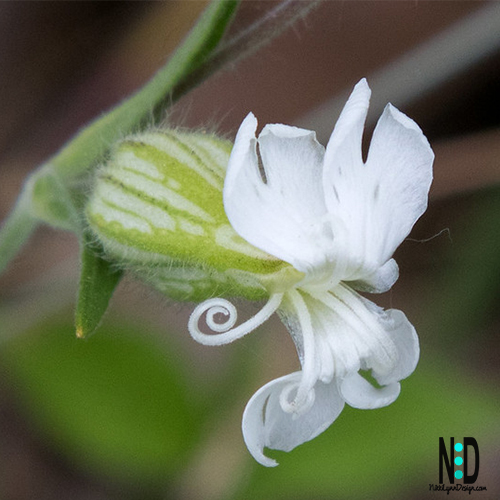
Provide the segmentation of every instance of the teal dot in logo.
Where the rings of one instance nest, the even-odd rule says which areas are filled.
[[[455,464],[459,466],[462,465],[463,461],[464,460],[460,457],[456,457],[454,461],[455,461]]]
[[[460,443],[456,443],[454,449],[455,447],[455,451],[460,452],[463,450],[463,445]]]
[[[462,471],[456,471],[454,475],[455,475],[455,478],[460,479],[461,479],[463,475]]]

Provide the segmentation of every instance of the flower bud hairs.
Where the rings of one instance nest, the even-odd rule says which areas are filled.
[[[187,328],[195,340],[207,345],[224,345],[252,332],[276,311],[292,336],[303,369],[270,382],[253,394],[243,414],[243,435],[250,453],[264,466],[276,466],[276,461],[264,455],[264,447],[288,451],[320,434],[338,417],[345,403],[357,408],[371,409],[389,405],[399,396],[401,380],[413,373],[420,353],[416,330],[400,310],[383,310],[357,292],[381,293],[389,290],[398,278],[398,267],[392,256],[426,208],[434,154],[417,124],[389,104],[376,125],[366,162],[362,160],[361,141],[371,92],[365,79],[357,83],[336,125],[326,148],[318,143],[314,132],[279,124],[267,125],[256,138],[257,119],[251,113],[243,120],[233,145],[213,135],[166,130],[137,134],[118,143],[108,164],[100,171],[86,209],[87,223],[109,257],[173,299],[201,302],[193,311]],[[234,297],[267,301],[255,316],[236,327],[237,311],[227,299]],[[368,369],[379,387],[375,387],[358,372]],[[204,334],[198,325],[203,316],[213,335]],[[221,312],[227,319],[220,324],[216,320]]]

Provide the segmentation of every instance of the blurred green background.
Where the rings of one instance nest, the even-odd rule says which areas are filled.
[[[400,398],[389,407],[369,412],[346,408],[334,425],[318,438],[287,454],[273,453],[281,466],[268,470],[255,463],[246,450],[240,431],[242,408],[261,384],[299,367],[293,345],[280,321],[274,319],[237,344],[215,349],[196,345],[185,328],[193,305],[171,302],[131,279],[121,283],[101,330],[84,342],[74,337],[73,313],[78,271],[78,250],[73,235],[41,228],[0,280],[0,499],[13,500],[66,498],[87,499],[425,499],[447,494],[429,491],[429,484],[438,484],[438,437],[475,437],[481,456],[478,484],[488,489],[471,495],[489,499],[500,498],[500,398],[498,361],[500,352],[498,300],[500,293],[500,71],[500,4],[474,1],[434,2],[429,1],[347,2],[327,1],[262,51],[212,78],[178,103],[168,117],[169,124],[213,128],[232,138],[243,117],[252,109],[261,123],[279,122],[312,128],[324,142],[333,128],[344,94],[362,77],[367,76],[375,96],[367,133],[388,99],[419,123],[436,151],[435,178],[428,211],[396,254],[402,276],[391,292],[371,299],[384,306],[401,308],[415,325],[421,340],[421,361],[415,373],[403,383]],[[206,5],[198,2],[0,2],[0,221],[7,214],[27,173],[70,138],[80,126],[141,86],[166,59]],[[230,30],[234,34],[278,3],[244,1]],[[239,304],[250,313],[257,304]]]

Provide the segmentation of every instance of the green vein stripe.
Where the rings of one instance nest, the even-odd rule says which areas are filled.
[[[203,163],[200,157],[195,154],[190,147],[185,144],[175,136],[167,132],[152,133],[141,135],[141,141],[158,150],[158,153],[162,153],[172,160],[174,160],[185,169],[190,169],[195,173],[202,177],[209,185],[221,191],[223,182],[220,176],[216,174]],[[164,173],[168,175],[169,171]],[[167,164],[173,161],[167,162]]]
[[[107,182],[100,186],[98,194],[102,200],[109,205],[117,208],[127,214],[131,214],[146,221],[152,230],[160,229],[175,230],[176,223],[170,212],[161,207],[159,207],[155,204],[150,203],[145,199],[128,190],[124,189],[117,184]]]
[[[117,150],[115,159],[113,163],[113,168],[133,172],[139,175],[141,175],[154,182],[163,181],[165,177],[163,173],[158,170],[157,166],[153,163],[136,155],[133,149],[133,143],[122,143],[126,146],[131,146],[131,148],[123,147]]]
[[[198,222],[209,223],[213,222],[214,218],[204,210],[190,200],[164,186],[160,186],[166,196],[167,192],[170,199],[160,198],[157,196],[152,196],[150,192],[155,189],[158,195],[160,187],[151,182],[151,191],[140,188],[149,187],[149,183],[144,186],[132,185],[130,183],[132,179],[117,178],[115,173],[102,176],[102,181],[112,184],[123,191],[123,192],[136,197],[152,206],[163,210],[171,216],[180,215]],[[180,208],[179,204],[186,205],[186,208]],[[177,206],[173,204],[175,199],[178,202]],[[193,211],[189,211],[188,207],[193,209]]]
[[[221,179],[217,188],[211,184],[195,170],[180,162],[180,160],[172,155],[166,153],[160,149],[141,140],[141,142],[134,145],[134,155],[138,158],[154,165],[163,177],[161,181],[157,179],[153,181],[156,185],[163,186],[176,192],[181,192],[183,197],[191,201],[196,205],[211,215],[218,224],[228,223],[226,215],[224,211],[222,200],[222,187],[223,183]],[[120,168],[120,162],[116,159],[107,171],[110,173],[115,173],[115,169]],[[128,142],[123,147],[130,150],[132,143]],[[121,173],[116,172],[116,177],[121,179]],[[172,187],[172,181],[176,186]]]
[[[153,230],[149,222],[140,217],[136,213],[115,204],[100,197],[95,196],[93,201],[91,210],[89,210],[87,215],[94,224],[99,227],[103,225],[107,225],[113,222],[119,223],[125,230],[134,229],[144,233],[151,233]],[[100,225],[96,219],[96,216],[102,217],[103,221]]]
[[[212,136],[208,136],[200,134],[195,134],[179,133],[178,136],[181,137],[185,144],[196,152],[197,156],[201,158],[204,163],[217,175],[218,175],[223,182],[226,172],[232,145],[229,141],[217,140]]]
[[[196,162],[199,168],[203,169],[207,172],[211,174],[218,174],[218,172],[209,167],[203,160],[198,153],[189,142],[184,139],[181,134],[174,134],[168,130],[164,130],[160,132],[159,131],[159,135],[167,137],[174,142],[188,155]]]
[[[169,136],[185,149],[189,154],[193,154],[199,165],[207,169],[218,177],[223,181],[229,158],[229,154],[227,151],[221,150],[220,151],[225,153],[224,161],[215,162],[213,157],[209,156],[206,148],[202,147],[200,139],[203,137],[209,141],[214,148],[220,143],[224,143],[220,139],[216,140],[212,137],[211,141],[209,138],[200,134],[191,134],[179,132],[174,135],[168,131],[162,131],[161,133]],[[231,144],[229,143],[229,151],[231,150]]]

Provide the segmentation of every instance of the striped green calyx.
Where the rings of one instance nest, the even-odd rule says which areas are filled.
[[[224,210],[222,192],[226,168],[232,144],[213,135],[169,130],[158,130],[130,137],[117,144],[107,164],[100,169],[86,209],[86,217],[91,230],[103,246],[107,255],[121,267],[128,269],[167,295],[179,300],[203,300],[215,296],[235,297],[239,296],[251,299],[266,298],[270,292],[300,280],[302,276],[288,264],[250,245],[235,232],[228,220]]]

